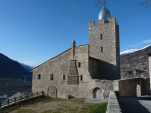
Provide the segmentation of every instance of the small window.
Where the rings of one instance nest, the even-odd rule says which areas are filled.
[[[41,79],[41,75],[39,74],[38,73],[37,79],[40,80]]]
[[[52,73],[50,76],[50,80],[53,80],[54,78]]]
[[[80,75],[80,80],[83,81],[83,75]]]
[[[100,40],[104,39],[103,38],[103,34],[101,32],[100,36]]]
[[[128,71],[128,74],[131,75],[133,74],[133,71]]]
[[[102,53],[103,53],[103,47],[100,48]]]
[[[63,74],[63,80],[67,79],[66,78],[65,74],[64,76]]]
[[[81,67],[81,63],[79,61],[78,63],[78,67],[80,68]]]

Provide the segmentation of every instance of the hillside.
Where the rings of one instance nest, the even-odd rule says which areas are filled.
[[[18,62],[11,59],[3,54],[0,53],[0,96],[1,96],[5,95],[10,96],[18,92],[27,92],[31,91],[31,84],[32,74],[31,72],[32,68],[26,65],[24,65]]]
[[[31,79],[31,68],[28,66],[22,64],[18,62],[13,60],[6,56],[0,53],[0,79],[7,79],[5,78],[12,79]]]

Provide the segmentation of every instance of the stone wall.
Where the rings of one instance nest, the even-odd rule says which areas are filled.
[[[110,19],[106,22],[105,20],[101,20],[97,23],[94,22],[90,23],[89,28],[89,45],[90,63],[90,68],[91,74],[95,74],[95,78],[98,78],[98,75],[102,74],[102,78],[107,79],[118,79],[120,78],[119,69],[119,60],[120,54],[119,49],[119,27],[114,17],[110,17]],[[109,70],[111,71],[108,71]]]
[[[72,58],[72,49],[70,49],[64,52],[58,56],[52,59],[51,59],[37,67],[33,70],[33,74],[32,89],[33,93],[38,92],[44,91],[46,95],[48,95],[52,97],[67,98],[70,96],[71,97],[85,98],[94,99],[94,95],[96,95],[96,97],[95,99],[105,100],[108,98],[110,90],[113,90],[113,85],[111,80],[95,79],[94,80],[89,72],[89,66],[88,47],[86,44],[85,46],[81,46],[76,48],[75,55],[75,57],[77,64],[78,73],[79,77],[80,77],[82,76],[82,80],[79,78],[79,83],[77,84],[68,84],[68,74],[70,61]],[[37,78],[39,74],[42,77],[39,79]],[[51,77],[53,73],[53,80],[51,80]],[[65,76],[65,79],[63,79],[63,76]],[[79,64],[80,62],[80,66],[78,66]],[[99,75],[100,77],[102,76],[100,75]]]
[[[119,86],[120,92],[119,90],[120,96],[142,96],[150,94],[149,93],[149,86],[148,88],[149,79],[137,78],[133,79],[130,79],[122,80],[119,82]]]
[[[121,55],[121,79],[124,79],[125,81],[126,82],[121,82],[119,83],[123,84],[120,89],[122,92],[126,89],[129,94],[121,94],[124,95],[131,95],[136,96],[136,83],[137,85],[136,79],[139,78],[144,79],[146,81],[142,87],[142,89],[144,89],[143,93],[144,92],[146,94],[150,94],[150,81],[149,68],[150,70],[149,65],[149,58],[151,51],[151,46],[148,47],[143,49],[135,52],[133,53],[132,53]],[[132,80],[133,79],[135,80]]]
[[[110,92],[110,96],[109,97],[107,109],[106,113],[122,113],[122,110],[121,109],[116,95],[115,92]]]
[[[88,95],[88,83],[90,83],[91,79],[91,78],[88,71],[88,46],[81,46],[78,48],[76,48],[75,57],[77,63],[80,63],[80,67],[78,67],[78,70],[79,76],[82,76],[82,80],[79,81],[79,84],[75,85],[71,85],[67,84],[68,71],[69,67],[69,63],[72,58],[72,50],[70,49],[66,51],[58,56],[54,58],[49,60],[43,64],[42,64],[38,67],[36,67],[33,71],[33,82],[32,91],[35,92],[43,91],[47,94],[51,96],[56,96],[57,94],[57,97],[67,98],[67,96],[71,95],[77,97],[87,97]],[[42,79],[38,80],[37,77],[40,73]],[[50,80],[50,77],[53,73],[53,80]],[[63,76],[65,76],[65,80],[63,80]]]
[[[96,59],[103,60],[105,62],[110,63],[114,65],[117,65],[118,59],[119,61],[119,34],[118,30],[119,28],[117,22],[116,24],[116,19],[113,17],[112,16],[108,22],[103,21],[105,20],[101,20],[97,23],[95,23],[92,27],[91,25],[92,29],[90,30],[89,31],[89,41],[90,51],[90,55],[91,57]],[[102,51],[101,49],[102,46]],[[118,55],[118,58],[115,57],[117,57]]]
[[[149,65],[148,60],[149,54],[151,51],[151,46],[150,46],[146,48],[135,52],[133,53],[121,55],[121,78],[124,79],[139,78],[149,78]],[[139,74],[129,74],[129,71],[137,70],[135,69],[143,71],[143,73]]]

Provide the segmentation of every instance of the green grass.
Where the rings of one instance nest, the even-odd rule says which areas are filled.
[[[102,103],[100,104],[90,105],[90,108],[88,113],[105,113],[107,108],[107,103]]]
[[[84,100],[78,99],[67,100],[63,99],[54,99],[47,97],[42,97],[40,98],[34,99],[31,101],[27,101],[29,102],[22,104],[24,105],[16,106],[15,106],[6,111],[3,113],[104,113],[106,112],[107,104],[108,103],[103,103],[95,104],[85,103]]]
[[[76,107],[72,105],[70,106],[71,105],[67,106],[63,106],[62,108],[54,110],[50,110],[42,112],[43,113],[106,113],[107,103],[101,103],[99,104],[86,104],[82,106],[78,107]]]

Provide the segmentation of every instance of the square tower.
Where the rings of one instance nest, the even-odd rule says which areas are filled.
[[[101,62],[100,63],[99,69],[100,71],[99,73],[103,76],[108,79],[116,79],[120,78],[119,71],[120,73],[120,55],[119,38],[119,26],[117,22],[115,17],[111,16],[111,15],[110,11],[106,8],[103,8],[100,13],[99,16],[99,21],[97,22],[90,22],[89,25],[89,53],[90,57],[95,59]]]

